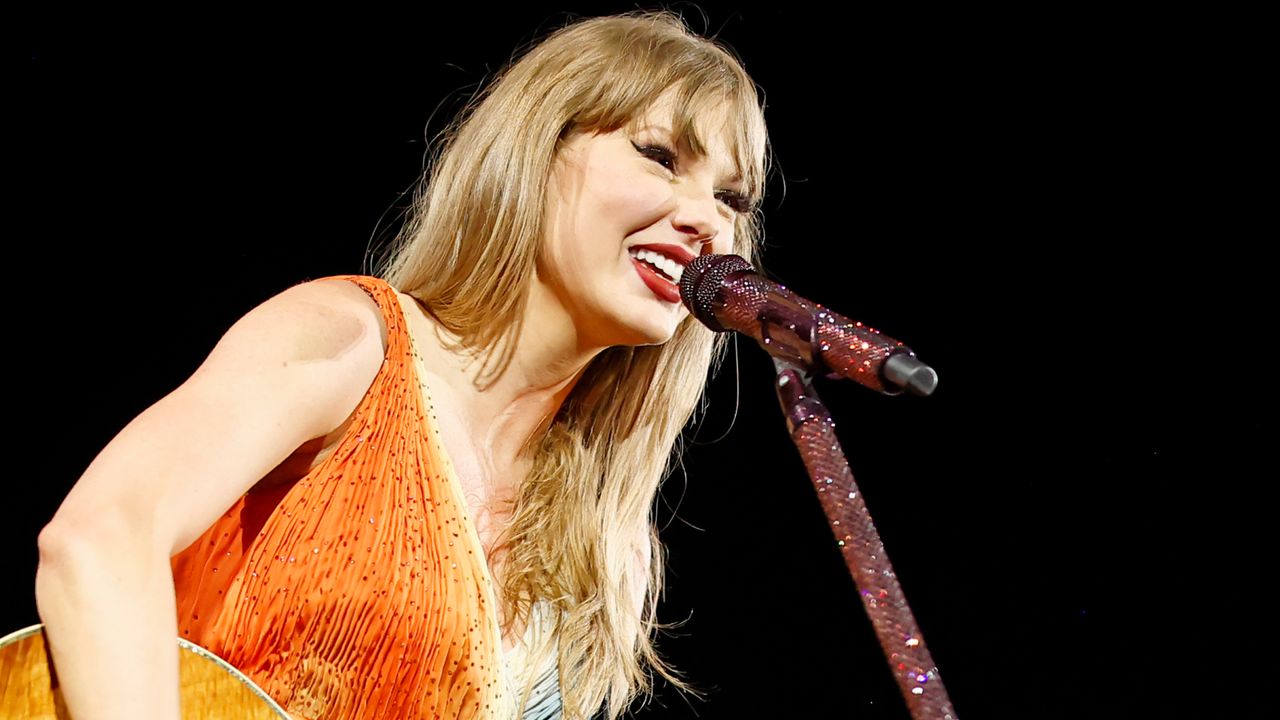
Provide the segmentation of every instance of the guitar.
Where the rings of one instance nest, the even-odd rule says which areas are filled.
[[[179,637],[180,657],[180,691],[183,720],[291,720],[287,713],[246,676],[213,653]],[[69,716],[63,703],[45,641],[42,625],[38,624],[14,632],[0,639],[0,719],[67,720]]]

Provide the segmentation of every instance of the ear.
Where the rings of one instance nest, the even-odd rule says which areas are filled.
[[[640,618],[644,611],[644,604],[649,588],[650,565],[652,557],[652,548],[649,536],[645,534],[638,543],[633,561],[633,576],[634,581],[631,585],[633,609],[635,617]]]

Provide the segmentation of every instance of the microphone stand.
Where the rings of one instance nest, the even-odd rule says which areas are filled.
[[[786,304],[774,303],[775,318],[767,311],[760,316],[763,342],[772,346],[777,377],[775,388],[786,419],[788,429],[812,481],[835,538],[913,720],[958,720],[937,668],[907,602],[834,431],[834,420],[814,390],[804,368],[813,366],[813,326],[785,310]],[[795,361],[776,358],[780,350],[793,357]],[[809,343],[796,336],[808,329]]]
[[[936,385],[937,375],[902,344],[880,335],[877,331],[832,313],[757,275],[745,259],[732,255],[703,255],[688,263],[680,280],[681,300],[702,323],[717,333],[733,329],[756,339],[773,358],[777,371],[776,390],[790,432],[810,476],[833,533],[913,720],[958,720],[948,696],[835,435],[833,419],[812,388],[807,372],[827,372],[829,377],[851,378],[871,389],[894,395],[906,390],[918,395],[930,395]]]
[[[840,549],[910,713],[914,720],[958,720],[938,671],[906,600],[834,431],[834,421],[798,367],[788,361],[775,359],[777,373],[776,390],[786,418],[788,429],[806,467]]]

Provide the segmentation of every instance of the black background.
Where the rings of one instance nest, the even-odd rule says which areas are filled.
[[[761,11],[707,3],[675,5],[696,29],[732,45],[764,91],[775,159],[766,207],[766,270],[798,292],[906,342],[942,376],[931,399],[879,397],[852,385],[818,384],[887,547],[961,718],[1262,717],[1275,680],[1277,627],[1262,583],[1273,567],[1264,425],[1270,379],[1263,298],[1271,272],[1263,253],[1275,233],[1245,218],[1259,210],[1267,171],[1256,136],[1265,89],[1250,78],[1261,57],[1251,18],[1105,10],[836,12],[793,4]],[[574,17],[626,10],[635,5],[585,3],[407,13],[302,10],[280,18],[210,7],[204,16],[46,14],[22,19],[30,53],[8,112],[20,127],[9,346],[15,389],[11,449],[5,627],[34,623],[35,537],[84,468],[126,422],[187,378],[233,321],[266,298],[303,279],[368,270],[366,252],[393,237],[423,162],[424,142],[517,48]],[[671,561],[661,620],[687,622],[659,646],[709,699],[685,699],[664,688],[639,717],[906,717],[901,700],[779,416],[766,354],[744,339],[710,388],[711,411],[690,438],[684,469],[667,481],[658,513]]]

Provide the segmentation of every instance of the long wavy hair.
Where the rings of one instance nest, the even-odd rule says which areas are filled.
[[[752,80],[730,50],[690,32],[680,17],[664,11],[585,19],[555,31],[498,74],[435,140],[431,162],[414,195],[412,214],[377,271],[390,285],[420,300],[444,328],[461,340],[453,348],[483,357],[478,384],[498,377],[510,362],[543,237],[545,190],[561,141],[575,131],[612,132],[637,119],[667,91],[674,91],[673,139],[704,155],[706,130],[697,121],[727,113],[727,141],[749,198],[762,195],[769,152],[762,107]],[[664,557],[652,515],[657,491],[674,464],[681,431],[703,405],[705,380],[720,368],[725,340],[686,316],[668,342],[656,346],[613,346],[593,357],[545,433],[531,440],[532,470],[519,486],[512,518],[493,553],[502,557],[499,597],[504,633],[517,622],[529,622],[534,602],[547,601],[554,612],[563,705],[567,718],[587,718],[603,706],[610,720],[618,718],[639,694],[653,695],[653,670],[682,691],[698,694],[655,650],[656,606],[662,589]],[[736,220],[734,253],[752,260],[759,240],[758,214],[751,211]],[[556,648],[552,638],[541,638],[530,651],[530,661],[540,666]],[[521,708],[528,699],[532,678],[521,694]]]

